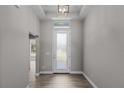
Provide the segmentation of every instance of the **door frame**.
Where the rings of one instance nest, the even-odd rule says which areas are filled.
[[[36,60],[37,56],[36,58],[37,54],[38,53],[35,53],[35,57],[34,60],[35,58],[33,66],[34,68],[32,70],[32,58],[31,53],[32,49],[31,48],[32,44],[32,40],[34,40],[35,44],[37,44],[37,39],[35,38],[31,38],[33,39],[29,39],[30,45],[30,59],[29,66],[30,64],[29,68],[29,72],[30,76],[29,74],[29,80],[35,79],[36,71]],[[33,74],[32,72],[33,70]],[[36,49],[36,51],[37,51],[37,50]]]
[[[53,32],[52,37],[52,72],[55,73],[70,73],[71,69],[71,32],[70,28],[54,28],[52,34]],[[68,32],[67,34],[69,35],[67,37],[69,42],[68,43],[68,50],[67,48],[68,56],[67,60],[68,62],[68,71],[58,71],[55,69],[56,63],[56,59],[55,61],[56,57],[55,59],[55,52],[54,54],[56,47],[55,49],[55,45],[53,44],[55,44],[56,34],[58,30],[62,30],[64,31],[64,30]],[[61,32],[63,31],[59,31]]]
[[[34,35],[33,33],[29,32],[28,36],[29,35],[29,75],[30,73],[30,69],[31,71],[30,64],[30,60],[31,62],[30,57],[31,57],[30,53],[31,55],[30,51],[31,53],[30,46],[31,42],[30,41],[32,39],[34,39],[36,43],[36,50],[35,63],[35,72],[34,76],[38,76],[39,74],[38,75],[39,71],[40,70],[36,70],[39,69],[39,61],[38,63],[39,54],[38,50],[39,46],[39,35]]]

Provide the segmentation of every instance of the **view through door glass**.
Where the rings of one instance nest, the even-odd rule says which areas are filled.
[[[60,70],[59,69],[61,70],[62,69],[67,69],[67,33],[62,33],[58,32],[57,35],[57,62],[56,69]]]

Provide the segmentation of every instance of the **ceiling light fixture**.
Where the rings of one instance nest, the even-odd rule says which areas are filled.
[[[58,13],[65,14],[65,13],[69,13],[69,5],[58,5]]]

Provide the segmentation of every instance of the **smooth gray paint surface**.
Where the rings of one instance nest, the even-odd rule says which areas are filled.
[[[82,40],[84,49],[83,52],[84,59],[83,64],[83,70],[92,81],[99,87],[124,87],[124,6],[93,6],[83,22],[84,29],[82,35],[83,35],[83,39]]]
[[[2,87],[2,69],[1,64],[2,66],[1,60],[2,62],[1,58],[2,58],[0,55],[0,87]],[[1,32],[0,30],[0,43],[2,41]],[[0,52],[2,49],[1,44],[0,46]],[[1,51],[0,54],[1,56]],[[1,25],[0,27],[1,29]]]
[[[81,39],[82,33],[82,27],[80,26],[82,26],[80,21],[78,20],[72,20],[71,23],[71,71],[81,71],[82,69],[82,37]]]
[[[29,10],[27,6],[22,6],[19,8],[18,8],[14,6],[0,6],[0,43],[0,80],[1,87],[25,87],[28,85],[29,77],[29,31],[35,34],[38,34],[37,28],[38,20],[34,14]]]
[[[40,71],[52,71],[52,30],[53,32],[52,21],[50,20],[43,20],[42,22],[41,20],[40,26],[41,30],[40,28],[40,63],[41,63],[40,67]]]
[[[36,73],[39,73],[40,71],[40,34],[39,36],[36,40]],[[39,26],[39,28],[40,28],[40,27]],[[39,30],[38,29],[38,31],[39,31]]]
[[[53,36],[52,38],[53,30],[54,30],[53,27],[53,21],[51,20],[43,20],[45,21],[41,21],[40,30],[40,64],[41,62],[40,67],[41,72],[44,71],[50,71],[51,73],[52,69],[52,42]],[[71,71],[81,71],[82,69],[82,62],[81,49],[82,51],[81,45],[82,47],[81,40],[81,30],[82,32],[81,27],[82,26],[80,22],[81,21],[76,20],[72,20],[74,21],[71,21],[71,35],[72,35],[71,37],[72,41],[71,39],[72,47],[72,51],[71,53],[72,57],[71,62],[72,60],[71,65]]]

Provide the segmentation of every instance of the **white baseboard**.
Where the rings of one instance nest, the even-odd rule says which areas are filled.
[[[40,74],[53,74],[53,72],[51,71],[40,71]]]
[[[82,74],[82,71],[71,71],[70,74]]]
[[[96,83],[92,83],[94,82],[83,72],[82,73],[83,75],[89,82],[94,88],[99,88],[94,84]]]

